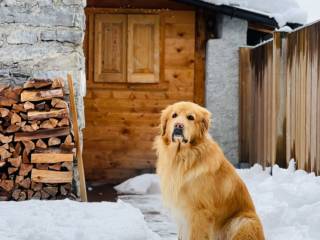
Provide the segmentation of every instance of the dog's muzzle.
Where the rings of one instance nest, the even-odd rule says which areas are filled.
[[[184,125],[180,123],[176,123],[174,127],[174,129],[172,135],[172,141],[175,142],[175,140],[180,138],[184,143],[187,143],[188,142],[187,138],[186,140],[183,133]]]

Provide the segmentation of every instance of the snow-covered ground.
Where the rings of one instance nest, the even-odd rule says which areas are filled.
[[[122,195],[117,203],[104,202],[98,203],[79,203],[68,200],[60,201],[44,201],[34,200],[22,202],[0,202],[0,240],[83,240],[176,240],[176,228],[168,213],[162,206],[159,188],[159,180],[157,176],[152,174],[145,174],[129,180],[115,188],[119,191],[126,194],[130,193],[136,195]],[[261,217],[266,235],[268,240],[320,240],[320,178],[300,170],[295,171],[293,161],[288,169],[281,169],[275,165],[273,169],[273,176],[270,176],[270,169],[263,171],[261,167],[257,165],[248,170],[238,170],[238,172],[247,185],[255,203],[258,213]]]
[[[282,169],[277,166],[273,166],[273,176],[270,176],[270,169],[262,170],[261,166],[256,165],[250,169],[242,170],[237,171],[247,185],[256,206],[257,211],[262,220],[267,240],[320,240],[320,178],[301,170],[295,171],[293,162],[291,162],[288,169]],[[129,196],[124,196],[120,198],[128,202],[142,210],[151,229],[159,234],[163,239],[170,240],[174,239],[175,228],[166,211],[161,208],[161,202],[159,194],[155,194],[159,188],[157,175],[148,174],[131,179],[116,187],[117,190],[122,193],[137,193],[143,195]]]
[[[107,202],[97,203],[81,203],[68,200],[58,201],[46,201],[32,200],[23,202],[0,202],[0,239],[3,240],[160,240],[159,236],[152,232],[148,227],[141,212],[137,209],[128,204],[121,201],[114,203]]]

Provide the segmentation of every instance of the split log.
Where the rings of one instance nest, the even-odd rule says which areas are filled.
[[[18,157],[21,153],[22,151],[22,147],[20,142],[18,142],[15,146],[15,150],[12,156],[14,157]]]
[[[6,165],[6,162],[4,160],[0,160],[0,168],[1,168]]]
[[[64,87],[64,83],[63,79],[59,78],[57,78],[53,79],[53,80],[51,88],[55,88],[53,89],[58,88],[62,88]]]
[[[61,127],[65,126],[69,126],[69,118],[63,118],[63,119],[59,121],[58,126]]]
[[[9,158],[8,161],[12,166],[17,168],[20,167],[21,163],[22,163],[22,159],[21,156],[20,156],[13,158]]]
[[[30,133],[28,132],[21,132],[15,133],[14,141],[21,141],[46,138],[61,136],[67,136],[70,132],[70,131],[69,127],[60,127],[62,128],[49,129],[39,130],[35,132]]]
[[[37,148],[34,150],[34,153],[73,153],[73,151],[74,149],[71,150],[67,149],[62,149],[61,146],[59,147],[49,147],[45,149]]]
[[[21,191],[20,189],[15,189],[12,194],[12,198],[17,201],[19,199]]]
[[[32,122],[31,127],[33,130],[33,131],[37,131],[40,127],[38,125],[37,121],[33,121],[35,122]]]
[[[51,118],[64,118],[69,116],[69,114],[67,110],[65,109],[52,109],[49,111],[30,111],[27,113],[28,119],[29,120],[43,120]]]
[[[51,170],[60,171],[62,166],[61,165],[60,163],[57,163],[53,165],[49,165],[49,169]]]
[[[32,90],[24,90],[21,94],[21,100],[22,102],[31,101],[31,102],[36,101],[46,100],[50,100],[53,98],[58,97],[56,98],[62,97],[64,96],[63,91],[63,89],[59,88],[58,89],[46,90],[30,91]]]
[[[32,199],[39,200],[41,199],[41,192],[39,191],[35,193],[32,197]]]
[[[52,129],[56,127],[58,123],[58,120],[53,118],[48,119],[50,120],[45,120],[45,121],[41,123],[40,128],[45,129]]]
[[[32,141],[28,140],[22,141],[23,145],[24,143],[25,149],[28,155],[34,148],[35,150],[35,145]]]
[[[73,154],[54,153],[34,153],[32,154],[31,155],[31,163],[53,163],[68,162],[72,162],[73,160]]]
[[[8,174],[10,175],[18,171],[18,168],[14,167],[8,167]]]
[[[14,133],[19,131],[21,127],[18,125],[12,124],[14,125],[10,125],[5,131],[5,132],[11,134],[9,133]]]
[[[25,191],[21,191],[18,201],[25,201],[27,199],[27,195]]]
[[[25,148],[23,151],[22,158],[22,162],[28,164],[26,163],[30,163],[29,154]]]
[[[4,117],[8,116],[10,111],[6,108],[0,108],[0,117],[4,118]]]
[[[41,199],[48,199],[50,196],[48,193],[43,190],[39,191],[41,192]]]
[[[11,118],[11,124],[21,123],[21,117],[16,113],[14,113]]]
[[[24,104],[13,104],[12,109],[14,112],[18,112],[18,113],[22,112],[26,112],[25,107],[24,109]]]
[[[12,152],[11,154],[8,150],[1,146],[0,149],[0,154],[1,160],[7,159],[8,158],[12,156]]]
[[[43,170],[48,170],[49,168],[49,164],[43,164],[37,163],[36,165],[36,169]]]
[[[0,107],[10,107],[14,104],[18,102],[18,100],[13,99],[2,96],[0,96]]]
[[[27,120],[27,114],[23,113],[19,113],[21,117],[23,120]]]
[[[12,191],[14,187],[14,181],[12,180],[0,180],[0,188],[1,188],[8,192]]]
[[[60,139],[56,137],[51,137],[50,139],[49,137],[48,144],[50,146],[55,146],[61,144],[61,139]]]
[[[19,185],[20,186],[23,188],[28,189],[30,188],[31,184],[31,179],[30,178],[26,178],[20,182]]]
[[[13,136],[12,135],[8,136],[6,136],[2,134],[0,134],[0,142],[5,143],[3,144],[12,142],[13,138]]]
[[[36,131],[30,126],[32,125],[26,125],[22,127],[21,126],[21,130],[24,132],[31,132]]]
[[[42,170],[32,169],[31,177],[33,182],[50,183],[71,183],[72,181],[72,172],[61,172],[46,170]]]
[[[28,200],[32,199],[34,192],[33,190],[29,189],[27,191],[27,199],[30,199]]]
[[[68,107],[68,106],[67,102],[61,99],[57,98],[53,98],[51,101],[51,105],[53,108],[60,109],[67,109]]]
[[[28,175],[28,174],[32,169],[33,168],[32,164],[26,164],[22,163],[20,168],[19,173],[20,176],[24,176]]]
[[[28,81],[24,83],[23,87],[24,89],[37,88],[35,89],[46,87],[50,87],[52,84],[52,80],[48,79],[32,79],[28,80]]]
[[[24,109],[28,111],[29,110],[34,110],[35,109],[35,105],[32,103],[28,101],[24,103]]]
[[[43,188],[43,184],[41,183],[33,182],[32,180],[31,185],[31,189],[37,192],[38,191],[39,191]]]
[[[24,179],[24,177],[22,176],[18,176],[20,175],[16,176],[15,182],[18,186]]]
[[[39,148],[46,149],[47,147],[46,143],[41,139],[39,139],[36,143],[36,147]]]
[[[44,187],[43,190],[51,196],[53,197],[57,195],[58,191],[58,187],[47,186],[49,187]]]

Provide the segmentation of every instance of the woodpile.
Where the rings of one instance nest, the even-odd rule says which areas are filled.
[[[0,201],[13,200],[19,201],[30,199],[51,199],[76,198],[72,191],[74,148],[74,144],[72,132],[70,126],[69,110],[63,89],[63,80],[57,79],[52,80],[48,79],[30,79],[22,86],[11,86],[0,84]]]

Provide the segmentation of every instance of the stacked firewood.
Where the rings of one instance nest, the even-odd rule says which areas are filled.
[[[14,200],[18,201],[30,199],[60,199],[68,197],[74,197],[72,191],[74,148],[73,136],[71,131],[68,105],[64,92],[63,80],[59,79],[30,79],[22,86],[12,86],[0,84],[0,201],[9,200]]]

